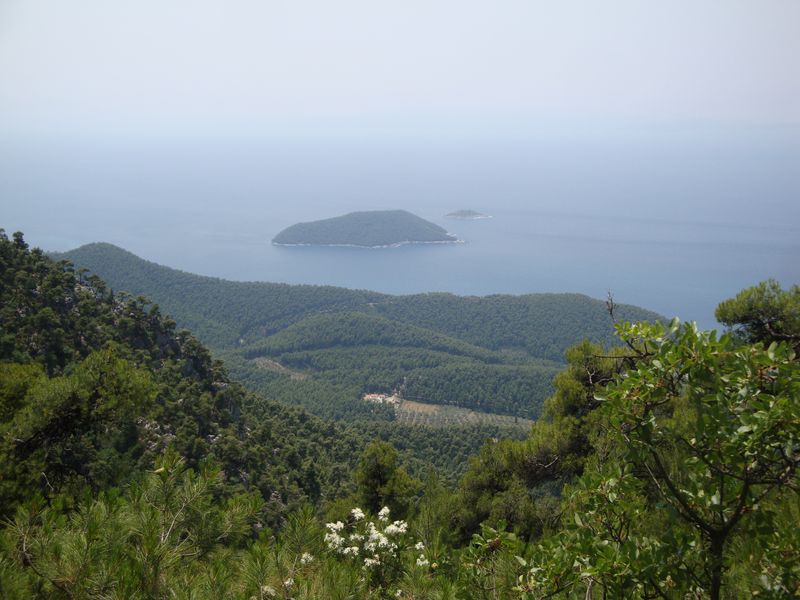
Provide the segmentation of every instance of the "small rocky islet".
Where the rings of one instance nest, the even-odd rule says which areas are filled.
[[[473,220],[488,219],[493,218],[489,215],[472,210],[466,209],[462,209],[446,214],[445,217],[448,218],[463,220]]]

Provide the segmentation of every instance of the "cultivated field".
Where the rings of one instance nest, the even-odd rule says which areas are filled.
[[[437,426],[484,424],[518,427],[522,429],[529,429],[534,421],[522,418],[485,413],[459,407],[439,405],[424,403],[408,400],[403,400],[395,408],[398,421],[403,424]]]

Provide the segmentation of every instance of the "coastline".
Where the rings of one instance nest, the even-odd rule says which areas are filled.
[[[451,240],[427,241],[413,241],[409,240],[398,242],[391,244],[370,246],[355,244],[334,244],[312,243],[283,243],[272,241],[272,245],[283,247],[347,247],[367,249],[378,249],[395,248],[407,245],[418,245],[427,244],[434,245],[461,244],[466,243],[465,240],[457,239]]]

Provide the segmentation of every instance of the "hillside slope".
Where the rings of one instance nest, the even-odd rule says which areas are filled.
[[[188,327],[209,345],[220,348],[238,346],[240,338],[249,341],[262,338],[314,314],[358,311],[375,314],[449,335],[470,343],[493,348],[524,348],[531,356],[562,362],[565,349],[585,337],[604,346],[615,343],[613,328],[603,301],[579,294],[494,295],[485,297],[467,297],[444,293],[436,293],[399,296],[329,286],[297,285],[263,282],[238,282],[188,273],[147,261],[119,247],[105,243],[92,243],[68,252],[50,254],[55,259],[67,259],[101,277],[114,289],[151,298],[182,325]],[[618,318],[631,321],[664,319],[661,315],[632,305],[618,304]]]
[[[377,437],[394,445],[411,472],[421,476],[434,466],[446,481],[454,482],[487,437],[524,436],[524,429],[504,427],[502,423],[473,423],[437,430],[399,425],[385,407],[359,404],[361,421],[331,423],[301,409],[271,400],[314,391],[324,403],[332,403],[329,385],[317,382],[293,382],[286,376],[258,382],[268,392],[261,396],[248,393],[189,331],[179,331],[174,322],[149,303],[113,292],[101,278],[76,272],[70,264],[53,262],[38,249],[30,249],[20,234],[9,240],[0,228],[0,517],[8,517],[17,504],[37,493],[83,494],[83,490],[122,486],[153,466],[153,461],[169,447],[179,453],[189,466],[196,467],[213,457],[223,468],[225,489],[254,491],[269,502],[262,519],[272,525],[304,502],[327,502],[350,492],[352,472],[363,449]]]
[[[575,294],[498,295],[483,297],[461,297],[445,293],[398,296],[326,286],[292,285],[261,282],[235,282],[185,273],[149,262],[110,244],[91,244],[55,257],[68,259],[105,279],[114,289],[148,297],[224,356],[235,376],[263,394],[285,402],[298,403],[323,416],[345,418],[376,415],[358,399],[367,391],[390,391],[408,383],[419,399],[437,404],[447,404],[534,418],[544,398],[552,391],[551,381],[568,347],[584,338],[606,345],[613,344],[613,328],[602,301]],[[636,307],[620,305],[618,317],[633,320],[657,320],[659,315]],[[269,371],[252,362],[259,357],[268,357],[279,367]],[[511,385],[511,375],[522,368],[526,385]],[[287,371],[281,372],[280,366],[301,372],[293,381]],[[463,374],[472,369],[472,376],[464,379]]]
[[[81,281],[66,265],[54,263],[36,249],[29,249],[20,234],[10,241],[0,229],[0,459],[0,516],[8,517],[16,505],[38,494],[82,494],[84,490],[121,486],[152,467],[154,459],[169,448],[179,453],[189,466],[197,467],[211,457],[222,465],[226,490],[246,489],[274,499],[264,516],[272,524],[301,502],[340,495],[348,483],[340,476],[353,464],[353,446],[363,445],[363,441],[298,409],[257,399],[228,377],[226,370],[189,332],[176,330],[176,324],[151,305],[110,292],[101,280]]]

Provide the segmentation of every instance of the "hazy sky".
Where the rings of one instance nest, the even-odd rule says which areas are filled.
[[[237,129],[370,126],[387,129],[451,122],[456,127],[520,127],[530,123],[578,119],[586,121],[711,121],[737,124],[800,123],[800,1],[796,0],[490,0],[185,0],[77,0],[0,0],[0,129],[36,132]]]

